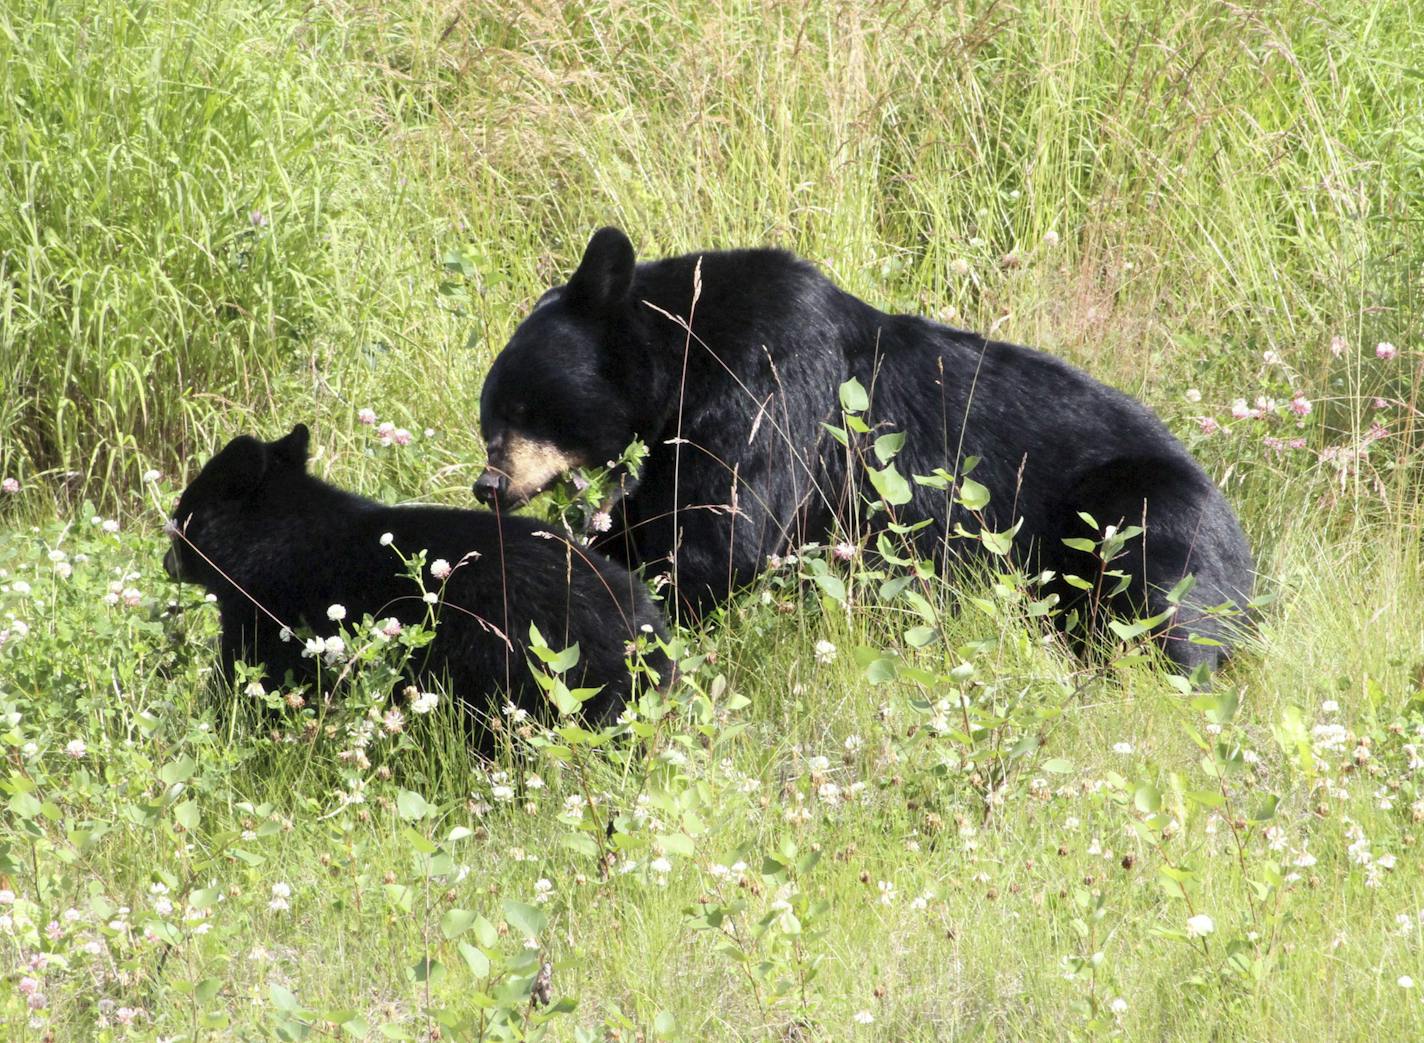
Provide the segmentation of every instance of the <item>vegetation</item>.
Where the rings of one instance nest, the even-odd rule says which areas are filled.
[[[415,3],[12,0],[0,13],[0,929],[0,1018],[13,1039],[440,1038],[474,1039],[1415,1038],[1424,1024],[1424,886],[1416,850],[1424,812],[1424,662],[1420,407],[1424,19],[1414,4],[972,0],[953,4]],[[497,765],[469,757],[444,699],[396,708],[377,700],[404,641],[376,648],[352,619],[347,642],[371,660],[335,704],[213,684],[215,620],[198,592],[169,586],[161,571],[164,516],[186,477],[228,436],[313,423],[319,472],[376,497],[465,503],[483,457],[475,422],[480,377],[518,319],[604,222],[622,224],[647,255],[752,242],[792,247],[867,300],[1046,347],[1153,404],[1224,485],[1258,551],[1265,604],[1255,640],[1208,694],[1192,694],[1128,634],[1110,663],[1085,664],[1043,639],[1030,587],[1011,572],[930,585],[857,546],[806,548],[705,630],[678,634],[684,678],[612,734],[510,721],[510,749]]]

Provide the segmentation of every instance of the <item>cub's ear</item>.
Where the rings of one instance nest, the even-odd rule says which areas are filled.
[[[290,466],[305,470],[309,452],[310,434],[306,425],[297,423],[287,435],[271,444],[270,448],[274,459]]]
[[[251,436],[243,435],[232,439],[204,469],[203,475],[210,475],[215,485],[225,496],[236,497],[244,496],[257,486],[267,471],[269,460],[269,446]]]
[[[580,264],[566,286],[564,298],[569,304],[605,311],[625,301],[631,289],[636,259],[634,248],[625,234],[617,228],[605,227],[594,233],[586,249]]]

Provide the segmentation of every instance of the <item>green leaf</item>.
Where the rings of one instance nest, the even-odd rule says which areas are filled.
[[[440,928],[446,939],[454,939],[467,930],[474,924],[477,914],[472,911],[455,908],[446,912],[440,921]]]
[[[664,1011],[656,1015],[652,1025],[654,1038],[664,1039],[671,1038],[676,1031],[676,1020],[670,1012]]]
[[[1140,783],[1134,791],[1134,805],[1142,812],[1146,814],[1156,813],[1161,807],[1161,795],[1159,790],[1154,786],[1148,783]]]
[[[904,638],[907,644],[915,648],[921,648],[932,642],[937,635],[937,631],[931,626],[917,626],[909,629],[904,633]]]
[[[207,978],[197,984],[194,991],[194,995],[198,1002],[204,1005],[209,1004],[219,993],[221,986],[221,981],[217,978]]]
[[[180,803],[174,807],[174,816],[176,821],[188,831],[197,830],[200,820],[200,810],[196,801],[190,800]]]
[[[185,754],[176,760],[164,765],[159,772],[159,779],[167,785],[184,782],[191,778],[196,769],[196,763],[193,757]]]
[[[897,506],[909,503],[913,495],[910,485],[892,464],[880,469],[868,468],[866,473],[882,500],[887,504]]]
[[[543,911],[533,906],[508,899],[503,904],[504,916],[512,928],[528,938],[537,938],[547,925],[547,916]]]
[[[429,805],[421,795],[410,790],[402,789],[398,792],[397,803],[397,810],[400,817],[408,821],[416,821],[425,817],[429,810]]]
[[[902,448],[906,440],[906,432],[891,432],[876,439],[873,445],[874,453],[882,465],[888,463]]]
[[[490,972],[490,960],[480,949],[465,942],[458,942],[458,950],[476,979],[484,979],[488,977]]]
[[[300,1008],[298,1002],[292,992],[280,985],[272,984],[269,988],[269,994],[273,1004],[280,1010],[290,1013],[296,1013]]]
[[[962,478],[959,483],[956,499],[962,506],[971,511],[980,511],[990,502],[990,492],[985,486],[969,478]]]
[[[499,943],[499,937],[497,929],[492,922],[480,914],[475,920],[473,927],[476,940],[483,948],[491,949],[497,947]]]
[[[1063,758],[1053,758],[1043,763],[1043,769],[1048,772],[1058,774],[1069,774],[1074,770],[1071,762]]]
[[[859,413],[865,411],[869,404],[868,396],[864,388],[856,378],[852,378],[841,384],[839,388],[839,396],[842,407],[846,413]]]

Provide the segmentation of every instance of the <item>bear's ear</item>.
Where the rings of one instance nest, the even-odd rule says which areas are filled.
[[[273,457],[284,464],[304,470],[308,459],[310,436],[306,425],[299,423],[285,436],[270,445]]]
[[[580,265],[566,285],[564,298],[567,303],[602,311],[624,302],[631,290],[636,259],[634,248],[625,234],[617,228],[605,227],[594,233],[586,249]]]
[[[257,486],[267,471],[269,454],[268,445],[251,436],[243,435],[232,439],[204,470],[205,474],[211,474],[216,487],[221,490],[222,495],[235,498],[244,496]]]

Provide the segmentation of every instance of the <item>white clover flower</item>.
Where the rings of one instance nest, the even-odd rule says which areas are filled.
[[[429,692],[422,692],[412,701],[411,708],[414,713],[421,714],[425,714],[431,712],[438,704],[439,697],[437,693]]]
[[[1415,983],[1410,975],[1401,975],[1397,980],[1397,984],[1404,989],[1411,989]]]
[[[380,546],[390,546],[393,542],[394,538],[393,533],[389,532],[383,532],[379,539]]]
[[[500,784],[492,787],[491,794],[494,799],[501,802],[507,802],[513,800],[515,793],[513,788],[505,784]]]
[[[1115,753],[1122,755],[1129,755],[1134,752],[1134,748],[1131,743],[1125,742],[1120,742],[1115,744],[1112,748]]]
[[[1125,1013],[1128,1009],[1128,1004],[1123,998],[1117,997],[1110,1002],[1110,1009],[1113,1014],[1119,1016]]]
[[[882,905],[889,905],[893,904],[896,894],[895,884],[890,881],[880,880],[877,884],[879,895],[879,900]]]
[[[452,571],[450,563],[444,558],[437,558],[430,564],[430,571],[433,577],[438,580],[444,580],[448,578]]]
[[[119,532],[120,528],[120,524],[117,520],[111,519],[102,521],[101,526],[102,531],[109,534],[115,534]]]
[[[1186,924],[1188,936],[1194,938],[1204,937],[1214,932],[1215,926],[1213,919],[1205,913],[1192,916],[1188,919]]]
[[[537,791],[544,788],[545,783],[541,776],[530,773],[525,780],[525,784],[528,789]]]
[[[854,1021],[859,1024],[864,1025],[871,1025],[875,1020],[875,1015],[869,1010],[862,1009],[854,1014]]]
[[[81,759],[86,755],[87,749],[85,742],[79,739],[74,739],[69,742],[65,748],[66,755],[73,759],[77,760]]]
[[[428,604],[437,604],[439,600],[439,595],[433,591],[428,591],[423,596],[423,601]]]
[[[828,640],[822,639],[816,642],[813,649],[815,658],[818,663],[825,664],[829,664],[835,660],[837,652],[836,646]]]
[[[671,871],[672,865],[666,857],[660,856],[649,862],[649,869],[656,873],[665,875]]]
[[[535,882],[534,889],[534,899],[536,903],[542,904],[548,901],[552,895],[554,888],[552,882],[545,878],[541,878]]]
[[[347,610],[343,605],[336,603],[329,606],[326,612],[327,618],[332,621],[338,622],[345,619],[347,614]]]

